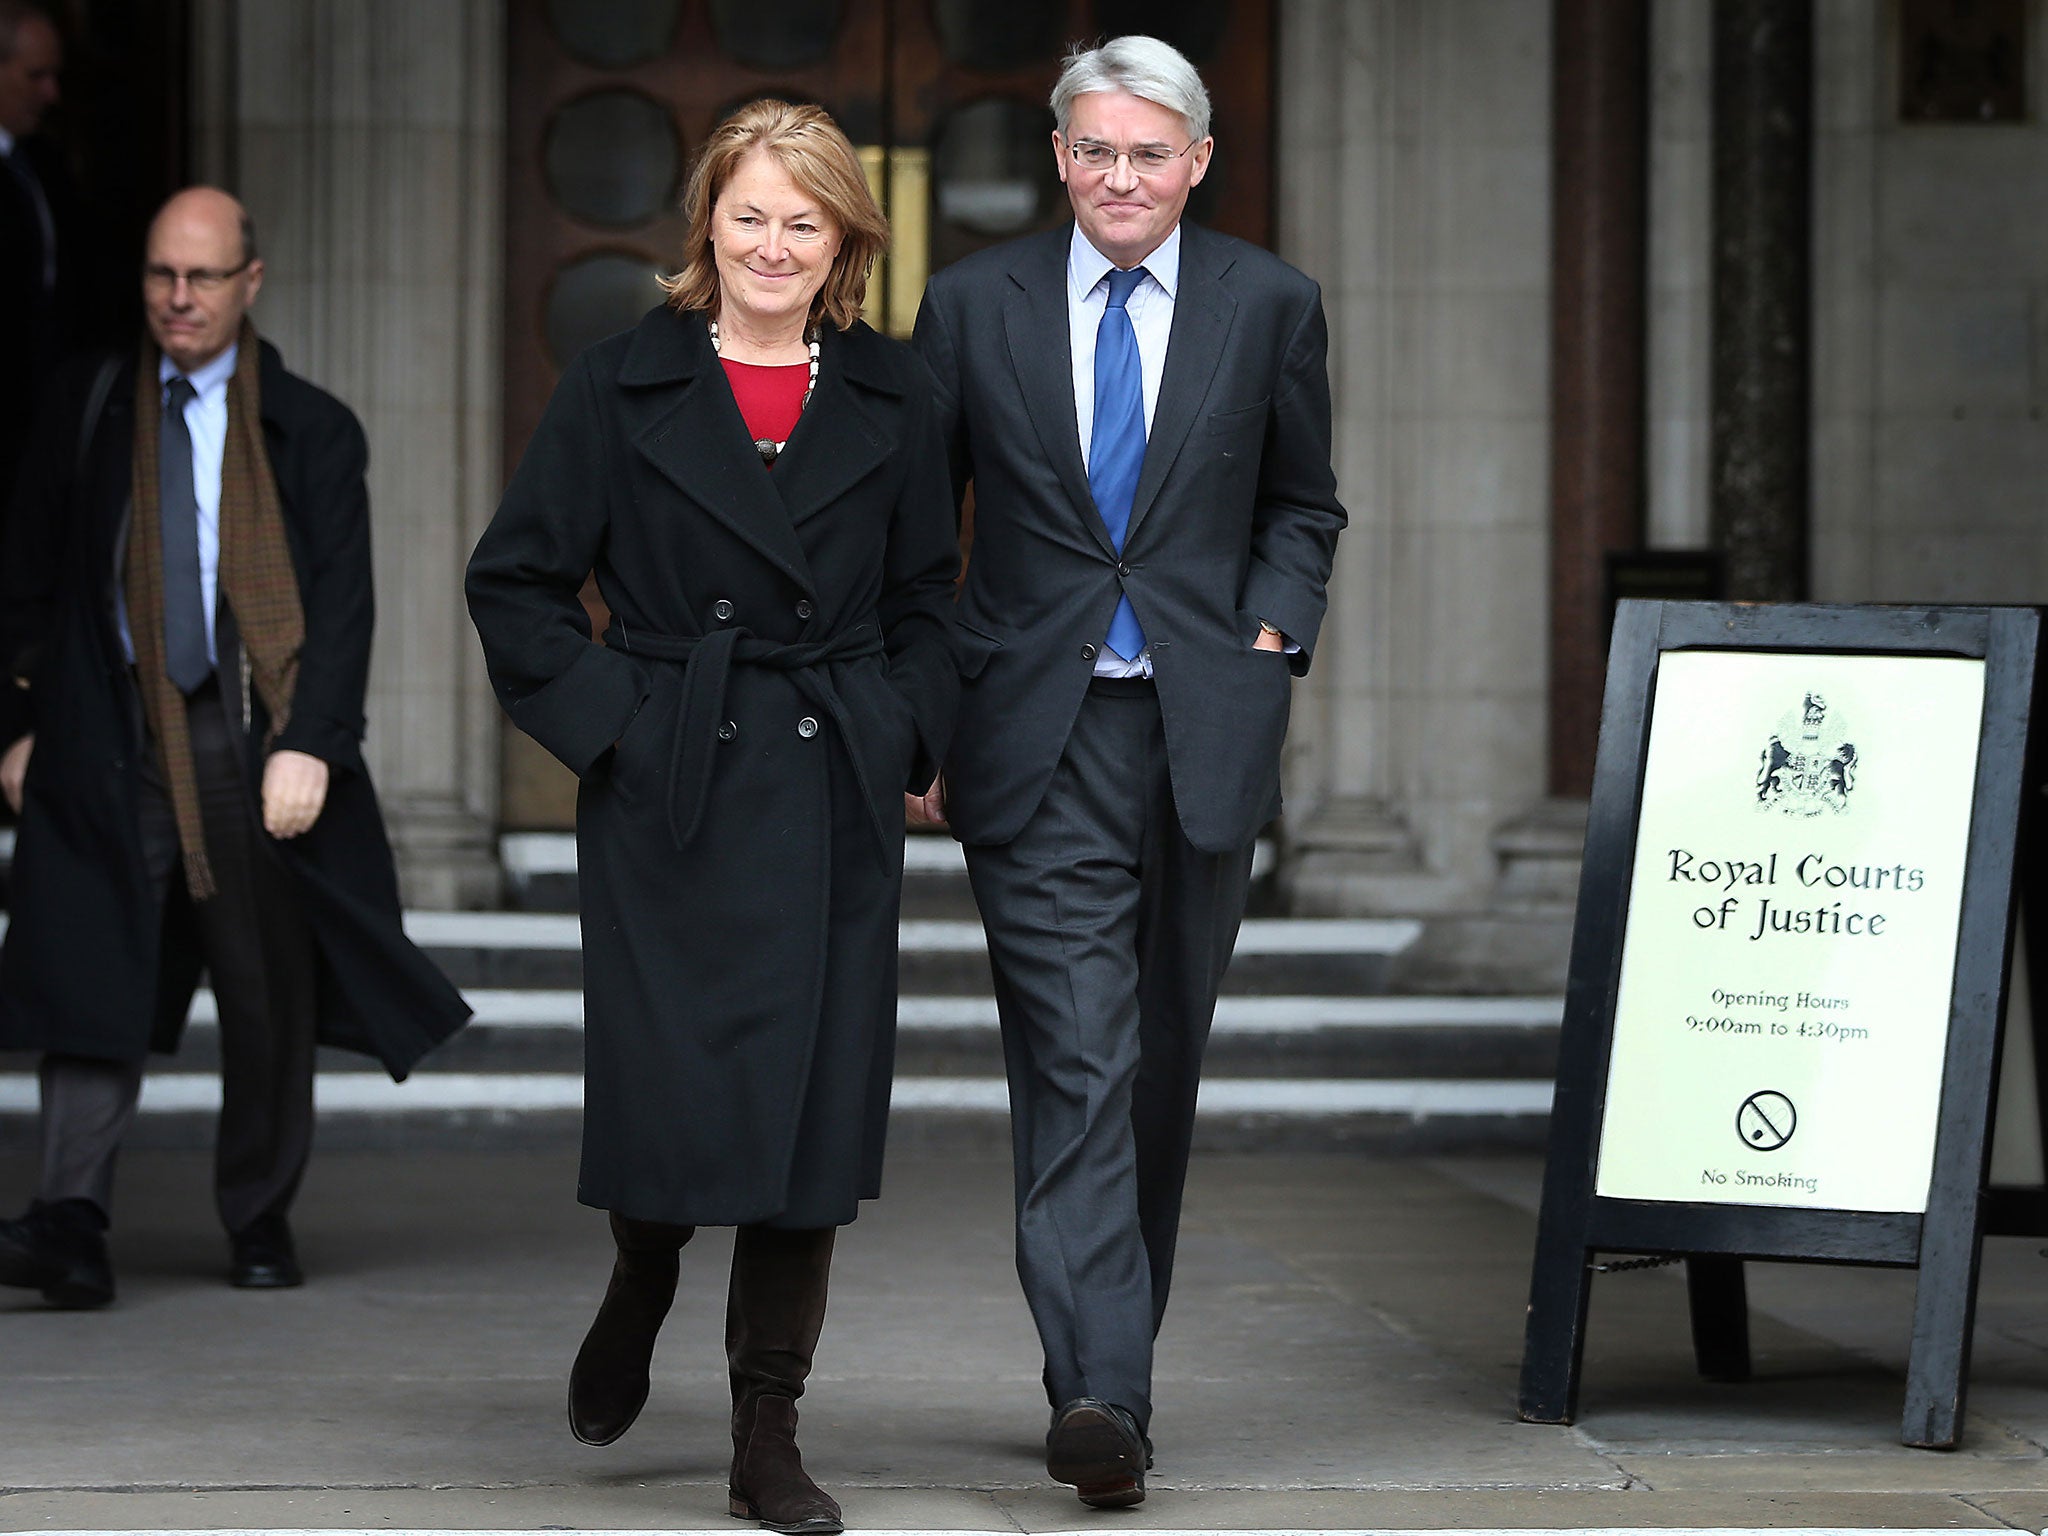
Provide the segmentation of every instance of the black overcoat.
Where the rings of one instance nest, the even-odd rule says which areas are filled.
[[[140,700],[118,636],[115,596],[130,511],[135,363],[123,362],[78,456],[96,358],[65,371],[39,424],[11,510],[0,602],[0,656],[11,684],[0,691],[0,746],[35,732],[14,862],[11,920],[0,955],[0,1046],[126,1060],[177,1046],[201,964],[181,878],[162,903],[152,899],[140,852],[138,764],[146,747]],[[285,370],[276,350],[263,343],[260,368],[264,431],[306,622],[291,718],[274,746],[311,753],[330,765],[330,785],[321,816],[301,837],[270,843],[298,879],[319,955],[319,1041],[374,1055],[398,1079],[470,1014],[460,995],[404,935],[393,858],[360,750],[374,612],[363,430],[344,404]],[[253,804],[268,720],[254,698],[244,751]],[[239,674],[230,622],[221,623],[223,689]]]
[[[693,1224],[838,1225],[878,1192],[893,1056],[904,792],[928,788],[946,746],[958,687],[949,626],[958,557],[945,460],[924,367],[908,349],[866,328],[824,329],[818,386],[772,473],[755,452],[701,317],[662,309],[582,355],[564,376],[468,569],[468,597],[496,689],[513,720],[579,775],[578,845],[586,998],[586,1083],[581,1200],[632,1217]],[[613,619],[596,645],[577,589],[591,571]]]

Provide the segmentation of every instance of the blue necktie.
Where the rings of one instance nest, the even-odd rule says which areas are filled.
[[[177,375],[166,383],[159,443],[160,532],[162,545],[165,669],[171,680],[188,696],[201,686],[214,669],[208,655],[207,624],[202,585],[192,441],[183,408],[197,395],[190,381]]]
[[[1110,270],[1108,301],[1097,334],[1094,373],[1094,409],[1089,460],[1089,481],[1093,499],[1119,556],[1122,552],[1146,448],[1141,364],[1135,334],[1127,309],[1128,301],[1146,271],[1141,267],[1131,271]],[[1108,646],[1125,660],[1136,660],[1145,648],[1144,635],[1128,597],[1120,597],[1106,637]]]

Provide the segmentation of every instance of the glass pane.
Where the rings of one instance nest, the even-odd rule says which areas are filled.
[[[669,111],[659,103],[637,91],[609,90],[587,96],[561,109],[547,127],[544,144],[545,175],[551,194],[566,211],[588,222],[611,227],[634,226],[664,213],[674,198],[683,150]]]
[[[546,339],[557,368],[563,368],[590,344],[634,326],[646,311],[665,300],[654,264],[614,252],[580,259],[559,271],[546,302],[545,325]]]
[[[599,68],[624,69],[654,59],[667,51],[674,36],[681,7],[680,0],[547,0],[547,15],[553,31],[565,49],[579,61]]]
[[[1229,0],[1097,0],[1095,8],[1098,29],[1107,37],[1135,33],[1149,35],[1171,44],[1198,65],[1214,60],[1228,20]]]
[[[1063,41],[1064,5],[1045,0],[1014,0],[995,6],[984,0],[934,0],[933,17],[944,55],[950,63],[981,71],[1005,71],[1046,63],[1058,57]]]
[[[961,107],[947,116],[939,133],[934,162],[935,197],[939,219],[981,235],[1007,235],[1035,228],[1062,197],[1050,137],[1053,125],[1049,109],[1008,98],[990,98]]]
[[[710,8],[713,28],[720,50],[736,63],[757,71],[775,71],[802,68],[824,61],[831,52],[839,30],[843,6],[840,0],[783,0],[766,6],[759,0],[712,0]]]

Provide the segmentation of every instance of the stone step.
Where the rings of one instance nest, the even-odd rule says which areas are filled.
[[[500,853],[506,879],[506,905],[514,910],[530,912],[572,912],[578,908],[574,834],[554,832],[505,833],[500,839]],[[977,916],[961,846],[948,835],[907,834],[901,916],[908,919],[971,919]],[[1268,837],[1255,845],[1251,912],[1270,916],[1277,902],[1272,876],[1277,864],[1277,849]]]
[[[1235,996],[1222,998],[1206,1058],[1207,1076],[1280,1079],[1387,1080],[1446,1078],[1547,1080],[1554,1075],[1561,1000],[1540,998]],[[469,1026],[420,1064],[421,1074],[575,1073],[581,1069],[583,1020],[581,994],[568,990],[473,989],[466,995],[477,1013]],[[1003,1065],[995,1005],[990,997],[924,996],[903,998],[898,1013],[897,1071],[900,1076],[1001,1078]],[[178,1055],[155,1068],[162,1073],[217,1071],[219,1054],[213,997],[203,989],[195,999],[190,1028]],[[363,1071],[363,1058],[332,1051],[321,1056],[324,1070]]]
[[[1393,962],[1419,937],[1421,924],[1408,919],[1310,919],[1252,918],[1244,922],[1223,990],[1232,995],[1373,995],[1384,991]],[[406,931],[463,990],[522,988],[571,989],[581,986],[581,940],[578,917],[568,913],[411,911],[406,914]],[[900,988],[906,994],[980,994],[989,989],[985,936],[979,921],[970,919],[907,919],[900,924]]]

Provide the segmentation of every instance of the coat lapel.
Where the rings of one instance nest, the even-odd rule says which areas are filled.
[[[672,484],[808,592],[817,591],[791,518],[760,462],[730,389],[726,386],[701,318],[679,315],[664,307],[641,319],[617,378],[634,398],[632,438],[636,450]]]
[[[1126,548],[1149,510],[1186,439],[1214,381],[1235,316],[1236,304],[1221,279],[1231,264],[1231,257],[1210,244],[1206,231],[1184,222],[1180,276],[1163,373],[1126,535]]]
[[[891,434],[877,418],[878,396],[901,399],[901,388],[875,365],[868,334],[861,331],[841,332],[827,325],[822,336],[818,384],[772,473],[765,476],[784,508],[789,523],[800,526],[888,460]]]
[[[1009,271],[1013,286],[1005,295],[1004,316],[1008,345],[1026,408],[1046,455],[1087,528],[1108,554],[1115,549],[1094,503],[1081,458],[1075,402],[1066,285],[1071,225],[1032,239]]]

